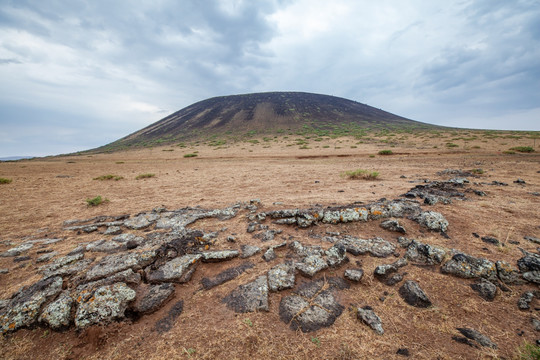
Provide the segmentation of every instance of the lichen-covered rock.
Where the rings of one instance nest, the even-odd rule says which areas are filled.
[[[86,251],[97,252],[114,252],[124,250],[126,250],[124,244],[118,243],[118,242],[101,239],[102,240],[97,240],[93,242],[92,242],[86,246]]]
[[[422,265],[437,265],[441,264],[444,259],[446,255],[446,251],[439,247],[421,243],[414,240],[412,240],[408,246],[405,256],[410,261],[415,264]]]
[[[0,327],[2,334],[16,330],[22,327],[31,326],[37,321],[42,305],[47,301],[61,292],[63,282],[61,277],[50,277],[39,281],[31,286],[21,288],[9,301],[8,305],[0,311]]]
[[[329,249],[325,252],[327,262],[330,267],[338,267],[345,263],[349,261],[348,257],[346,255],[346,251],[344,245],[340,243],[334,245]]]
[[[260,252],[262,250],[259,247],[250,245],[242,245],[241,248],[242,254],[239,256],[242,258],[247,258],[252,256]]]
[[[441,271],[446,274],[450,274],[462,278],[480,278],[480,277],[491,280],[497,280],[497,274],[496,265],[492,262],[486,259],[473,257],[469,255],[459,253],[456,254],[442,266]]]
[[[238,313],[242,313],[260,311],[269,311],[268,298],[268,287],[267,276],[265,275],[259,277],[253,281],[244,285],[239,286],[223,299],[223,302],[232,310]]]
[[[357,318],[370,327],[374,330],[377,334],[382,335],[384,334],[384,330],[382,326],[382,322],[380,318],[376,315],[372,308],[366,305],[365,307],[357,309]]]
[[[521,258],[517,261],[517,264],[519,269],[522,273],[534,271],[540,271],[540,255],[535,254],[521,249],[523,253],[525,256]]]
[[[523,278],[524,279],[532,283],[539,284],[540,284],[540,271],[530,271],[522,274]]]
[[[287,324],[290,324],[291,329],[296,330],[300,329],[303,332],[309,332],[317,330],[321,328],[331,326],[341,314],[344,308],[337,300],[335,294],[337,290],[349,287],[342,279],[331,279],[327,282],[323,280],[312,281],[301,285],[294,294],[282,298],[279,307],[280,319]]]
[[[73,295],[76,298],[83,293],[88,294],[92,292],[99,287],[107,285],[111,285],[119,282],[128,284],[133,285],[137,285],[141,283],[141,276],[139,273],[135,273],[132,269],[128,269],[123,271],[116,273],[108,277],[93,281],[82,284],[77,287]]]
[[[380,238],[376,238],[367,240],[356,238],[350,236],[346,236],[338,240],[345,248],[347,252],[356,255],[362,255],[368,253],[373,256],[378,257],[387,257],[394,253],[395,249],[395,246],[389,242],[385,240]]]
[[[107,324],[115,320],[119,320],[124,318],[124,314],[130,302],[136,298],[136,292],[123,283],[116,283],[114,284],[101,287],[96,290],[93,295],[87,300],[79,303],[75,317],[75,325],[78,329],[82,329],[88,326],[100,324],[101,325]]]
[[[188,254],[181,257],[175,258],[155,270],[150,269],[150,267],[145,269],[146,278],[148,282],[152,283],[171,282],[184,283],[190,280],[192,275],[195,270],[198,263],[202,258],[202,254]]]
[[[522,310],[527,310],[530,308],[530,304],[533,300],[535,297],[540,299],[540,291],[525,291],[518,300],[517,304],[519,309]]]
[[[295,267],[291,264],[287,263],[283,263],[275,266],[268,271],[268,284],[269,290],[274,292],[281,291],[287,289],[293,288],[295,284]]]
[[[254,237],[259,239],[264,242],[270,241],[274,240],[276,234],[279,234],[283,231],[281,230],[277,230],[271,229],[255,235]]]
[[[426,211],[419,214],[415,219],[419,224],[426,227],[431,230],[435,231],[446,232],[448,227],[448,222],[443,215],[437,212],[431,211]]]
[[[71,321],[71,312],[73,301],[72,297],[70,295],[69,291],[63,291],[58,297],[58,298],[45,307],[38,320],[43,323],[47,324],[49,326],[53,329],[57,329],[64,328],[69,326]]]
[[[387,284],[387,285],[391,286],[402,280],[402,277],[400,278],[394,276],[397,271],[408,264],[408,260],[406,258],[402,258],[397,261],[393,263],[389,264],[385,264],[377,266],[374,271],[374,276],[380,281]]]
[[[151,285],[142,289],[138,289],[139,295],[135,302],[133,306],[133,310],[141,314],[149,314],[154,312],[160,308],[174,295],[175,289],[174,284],[170,283],[164,283],[156,285]]]
[[[487,336],[481,333],[476,330],[469,328],[457,328],[458,331],[468,339],[475,341],[475,342],[484,347],[488,347],[490,348],[497,349],[497,345],[490,340]]]
[[[523,284],[524,282],[519,272],[511,266],[508,262],[504,261],[496,261],[496,266],[498,278],[505,284]]]
[[[381,222],[380,226],[384,229],[390,231],[402,233],[406,233],[406,230],[397,220],[393,219],[389,219],[382,222]]]
[[[156,256],[156,252],[152,250],[136,253],[124,253],[106,256],[94,266],[86,273],[86,277],[87,281],[95,280],[106,277],[118,272],[129,269],[138,270],[152,263]]]
[[[345,269],[344,276],[345,278],[351,281],[358,282],[362,279],[364,272],[362,269],[347,269],[346,271]]]
[[[234,258],[239,256],[239,254],[240,254],[238,250],[223,250],[219,251],[207,251],[202,253],[202,261],[205,262],[218,262],[230,260]]]
[[[275,252],[273,247],[268,248],[262,256],[262,258],[267,262],[269,262],[275,259],[277,256]]]
[[[488,301],[492,301],[494,300],[497,293],[497,289],[496,285],[495,285],[489,281],[482,278],[479,282],[472,284],[471,283],[471,288],[476,291],[479,295],[481,297],[485,300]]]
[[[321,256],[317,255],[311,255],[304,258],[301,262],[296,264],[296,268],[304,275],[309,277],[313,277],[317,273],[327,268],[328,268],[328,264]]]
[[[57,255],[58,255],[58,252],[54,251],[53,251],[49,253],[46,253],[40,256],[36,259],[36,263],[40,263],[49,261],[50,260]]]
[[[408,280],[400,287],[399,292],[400,296],[403,298],[405,302],[412,306],[423,308],[431,306],[432,304],[428,297],[425,293],[415,281]]]
[[[122,233],[122,229],[118,226],[109,226],[104,233],[104,235],[117,235]]]
[[[0,257],[13,257],[18,256],[32,248],[35,245],[32,243],[25,243],[10,249],[2,253],[0,253]]]
[[[154,213],[151,213],[147,214],[140,214],[134,217],[127,220],[125,220],[124,225],[130,229],[139,230],[147,228],[160,218],[159,214]]]
[[[304,245],[297,241],[294,241],[289,244],[289,247],[296,255],[300,257],[304,257],[312,255],[322,255],[324,254],[324,250],[320,246],[316,245]]]

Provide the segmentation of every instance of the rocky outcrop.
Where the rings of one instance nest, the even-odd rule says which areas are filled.
[[[476,258],[472,256],[461,253],[457,253],[447,262],[442,266],[441,271],[446,274],[450,274],[462,278],[482,278],[496,280],[497,274],[496,265],[492,262],[486,259],[480,258]]]
[[[269,311],[268,296],[268,285],[267,276],[265,275],[259,277],[253,281],[244,285],[239,286],[223,299],[223,302],[232,310],[238,313],[242,313],[260,311]]]

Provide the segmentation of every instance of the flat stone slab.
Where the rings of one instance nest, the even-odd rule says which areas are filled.
[[[147,228],[160,218],[159,214],[151,213],[149,214],[140,214],[130,219],[125,220],[124,225],[129,228],[135,230],[139,230]]]
[[[338,243],[340,243],[344,246],[346,251],[356,256],[361,255],[368,253],[375,257],[387,257],[393,254],[395,250],[395,246],[391,243],[381,238],[375,238],[367,240],[363,239],[355,238],[350,236],[346,236],[338,240]]]
[[[52,277],[40,281],[28,287],[21,288],[0,312],[0,329],[2,334],[14,331],[22,327],[31,326],[37,321],[41,307],[47,301],[61,292],[63,282],[61,277]]]
[[[151,285],[143,289],[139,288],[137,292],[138,292],[138,297],[133,306],[133,310],[141,314],[149,314],[154,312],[160,308],[174,295],[175,289],[174,284],[170,283],[161,283],[163,284]]]
[[[173,282],[180,283],[184,283],[190,280],[192,275],[196,268],[196,266],[202,258],[202,254],[189,254],[175,258],[155,270],[149,268],[145,268],[146,278],[149,283]]]
[[[452,338],[456,341],[461,342],[473,347],[478,348],[479,346],[492,348],[493,349],[497,349],[497,345],[490,340],[487,336],[481,333],[474,329],[468,328],[456,328],[460,333],[466,337],[464,338],[460,338],[455,336]]]
[[[126,310],[129,302],[135,299],[136,295],[135,291],[131,289],[124,283],[117,283],[101,287],[96,290],[91,298],[85,301],[79,303],[75,317],[75,325],[78,329],[82,329],[88,326],[100,324],[100,325],[107,324],[115,320],[123,319],[125,310]]]
[[[114,255],[109,255],[104,258],[87,272],[86,277],[87,281],[96,280],[130,268],[134,270],[137,270],[146,266],[152,263],[156,256],[156,251],[145,251],[138,253],[125,253]]]
[[[18,256],[32,248],[35,245],[32,243],[25,243],[10,249],[2,253],[0,253],[0,257],[13,257]]]
[[[242,245],[241,248],[242,254],[239,256],[242,258],[247,258],[252,256],[260,252],[262,250],[259,247],[250,245]]]
[[[282,298],[279,308],[280,319],[287,324],[289,324],[291,329],[295,331],[299,329],[303,332],[309,332],[317,330],[321,328],[331,326],[342,313],[344,309],[342,305],[338,303],[336,296],[338,290],[349,287],[344,280],[337,278],[333,278],[326,281],[323,279],[304,283],[291,295]]]
[[[230,260],[234,258],[239,256],[240,254],[238,250],[222,250],[220,251],[207,251],[202,253],[202,261],[205,262],[218,262]]]
[[[268,277],[268,282],[269,290],[275,292],[287,289],[293,288],[295,284],[295,269],[294,265],[286,263],[281,264],[277,265],[270,269],[267,275]]]
[[[241,285],[234,290],[221,301],[226,304],[228,308],[238,313],[243,313],[259,311],[269,311],[268,296],[268,285],[267,276],[263,275],[251,282],[244,285]]]
[[[480,258],[476,258],[472,256],[460,253],[454,255],[451,259],[444,264],[441,269],[442,273],[449,274],[463,278],[476,278],[497,279],[497,274],[496,265],[492,262],[486,259]]]
[[[208,278],[206,277],[201,280],[201,284],[204,290],[208,290],[212,288],[220,285],[237,277],[248,269],[253,268],[255,264],[247,262],[238,266],[227,269],[223,271],[216,276],[212,278]]]
[[[308,277],[313,277],[317,273],[327,268],[328,268],[328,264],[324,258],[318,255],[311,255],[304,258],[301,263],[296,263],[296,268],[304,275]]]

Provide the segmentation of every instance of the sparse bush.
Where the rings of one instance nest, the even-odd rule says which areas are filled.
[[[458,147],[460,146],[454,143],[446,143],[446,146],[449,148],[453,148]]]
[[[0,178],[0,184],[8,184],[12,182],[12,179],[4,178]]]
[[[515,154],[515,151],[507,150],[502,152],[504,153],[503,154],[511,155]]]
[[[484,174],[484,170],[479,168],[475,168],[477,169],[471,169],[470,171],[471,173],[479,175]]]
[[[523,153],[530,153],[535,151],[532,147],[528,146],[516,146],[518,147],[513,147],[509,149],[512,150]]]
[[[117,161],[116,164],[124,164],[124,161]]]
[[[351,171],[347,171],[341,174],[341,175],[350,179],[374,180],[379,176],[379,172],[373,171],[371,172],[367,170],[361,169]]]
[[[199,156],[195,153],[187,153],[189,154],[184,154],[183,157],[186,158],[196,157]]]
[[[102,181],[107,180],[113,180],[117,181],[123,179],[123,177],[121,176],[109,174],[107,175],[103,175],[95,178],[92,180],[98,180]]]
[[[525,342],[524,344],[520,346],[518,350],[519,354],[519,359],[522,360],[533,360],[540,359],[540,347],[536,345],[532,344],[528,342]]]
[[[90,198],[86,199],[87,205],[90,206],[97,206],[105,202],[106,202],[110,201],[108,199],[104,199],[100,196],[97,196],[91,199]]]
[[[146,174],[141,174],[136,177],[135,179],[138,180],[142,179],[155,177],[155,174],[151,173],[144,173]]]
[[[322,148],[330,148],[330,146],[329,145],[326,145],[322,146]]]
[[[382,150],[377,153],[380,155],[391,155],[393,154],[392,150]]]

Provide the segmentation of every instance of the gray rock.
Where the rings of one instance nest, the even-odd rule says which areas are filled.
[[[87,272],[86,277],[87,281],[95,280],[106,277],[118,272],[129,269],[138,270],[152,263],[156,256],[156,252],[152,250],[136,253],[124,253],[106,256],[103,258]]]
[[[274,240],[276,234],[279,234],[283,231],[281,230],[274,230],[270,229],[272,230],[267,230],[261,233],[255,235],[254,237],[259,239],[264,242],[270,241]]]
[[[98,230],[98,227],[94,225],[90,226],[86,226],[82,227],[82,229],[81,230],[86,233],[90,233]]]
[[[296,268],[304,275],[309,277],[313,277],[317,273],[327,268],[328,268],[328,264],[321,256],[317,255],[311,255],[304,258],[301,262],[296,264]]]
[[[346,251],[344,245],[340,243],[334,245],[329,249],[325,252],[327,260],[328,265],[335,268],[340,266],[345,263],[349,261],[349,259],[346,255]]]
[[[474,341],[484,347],[488,347],[490,348],[497,349],[497,345],[491,341],[488,337],[473,329],[469,328],[457,328],[458,331],[467,338]]]
[[[446,255],[446,251],[439,247],[421,243],[414,240],[412,240],[408,246],[405,256],[410,261],[415,264],[422,265],[436,265],[441,264],[444,259]]]
[[[0,312],[1,314],[3,309],[4,310],[9,304],[9,300],[0,300]]]
[[[140,287],[137,292],[139,296],[136,300],[133,306],[133,310],[139,313],[144,314],[149,314],[154,312],[163,306],[174,295],[175,289],[174,285],[171,283],[164,283],[156,285],[151,285],[142,289]]]
[[[9,273],[9,269],[5,268],[1,268],[3,269],[0,269],[0,274],[7,274]]]
[[[377,334],[382,335],[384,334],[384,329],[383,329],[381,320],[369,306],[365,306],[365,307],[357,309],[357,318],[370,327],[374,330]]]
[[[96,290],[91,298],[86,301],[80,302],[75,316],[75,325],[79,330],[91,325],[104,325],[116,320],[124,319],[124,313],[129,303],[136,298],[136,292],[123,283],[116,283],[114,284],[101,287]]]
[[[419,224],[426,227],[431,230],[443,232],[446,232],[448,227],[448,221],[444,218],[442,214],[432,211],[426,211],[417,216],[415,219]]]
[[[246,262],[238,266],[227,269],[223,271],[214,277],[210,278],[204,277],[206,278],[201,279],[201,284],[206,291],[212,288],[220,285],[237,277],[243,273],[247,270],[253,268],[255,264],[248,262]]]
[[[489,236],[483,236],[485,237],[481,237],[481,239],[483,242],[497,246],[501,245],[500,241],[497,239],[493,237]]]
[[[462,278],[480,278],[480,277],[491,280],[496,280],[497,274],[496,265],[492,262],[486,259],[473,257],[469,255],[458,253],[453,256],[452,259],[447,262],[442,266],[441,271],[446,274],[450,274]]]
[[[528,291],[523,293],[519,299],[517,304],[519,309],[522,310],[526,310],[530,309],[530,304],[535,297],[540,299],[540,291]]]
[[[524,236],[524,239],[532,242],[536,244],[540,244],[540,239],[535,237],[529,236]]]
[[[51,264],[42,266],[37,270],[45,274],[43,275],[47,277],[59,275],[63,275],[60,270],[65,269],[68,265],[72,265],[80,260],[85,256],[81,253],[73,255],[68,255],[57,259]]]
[[[519,270],[524,273],[526,272],[535,271],[540,271],[540,255],[539,255],[520,249],[525,256],[519,259],[517,262]]]
[[[122,233],[122,229],[118,226],[109,226],[104,233],[104,235],[117,235]]]
[[[22,327],[31,326],[37,321],[41,307],[49,300],[61,292],[63,282],[61,277],[53,277],[41,280],[31,286],[21,288],[9,301],[8,305],[0,311],[0,328],[2,334],[14,331]]]
[[[202,261],[205,262],[218,262],[230,260],[234,258],[239,256],[240,254],[238,250],[224,250],[220,251],[211,251],[203,252],[202,255]]]
[[[57,255],[58,255],[58,252],[54,251],[53,252],[47,253],[40,256],[36,259],[36,263],[46,262],[50,260]]]
[[[343,244],[347,252],[356,255],[362,255],[368,253],[373,256],[378,257],[387,257],[393,254],[395,250],[395,246],[389,242],[385,240],[380,238],[376,238],[367,240],[356,238],[350,236],[346,236],[338,241]]]
[[[489,281],[482,278],[479,282],[472,284],[471,283],[471,288],[477,292],[484,300],[488,301],[492,301],[494,300],[497,293],[497,286],[492,283]]]
[[[32,243],[25,243],[10,249],[2,253],[0,253],[0,257],[13,257],[18,256],[32,248],[35,245]]]
[[[415,281],[408,280],[400,287],[399,292],[400,296],[403,298],[405,302],[412,306],[423,308],[433,305],[425,293]]]
[[[240,257],[243,258],[247,258],[252,256],[260,252],[261,250],[262,249],[256,246],[246,245],[242,245],[241,248],[242,253]]]
[[[141,283],[141,276],[139,273],[135,273],[131,268],[126,270],[122,271],[105,278],[79,285],[74,292],[74,296],[77,298],[81,295],[81,299],[85,299],[96,289],[103,286],[110,285],[117,283],[124,283],[132,285],[137,285]]]
[[[161,217],[157,214],[153,213],[148,213],[150,214],[140,214],[130,219],[126,220],[125,219],[124,225],[129,228],[131,229],[138,230],[144,229],[148,227],[158,220]]]
[[[406,231],[404,227],[397,220],[393,219],[389,219],[382,222],[381,222],[380,226],[384,229],[390,231],[402,233],[406,233]]]
[[[277,256],[274,250],[274,248],[270,247],[270,248],[266,250],[262,257],[266,262],[269,262],[275,259]]]
[[[21,262],[31,260],[31,257],[29,256],[19,256],[14,258],[13,257],[13,262],[18,263],[16,262]]]
[[[97,240],[93,242],[92,242],[86,246],[86,251],[99,252],[114,252],[119,251],[126,250],[126,248],[123,244],[113,241],[102,240],[104,239],[100,240]]]
[[[540,320],[533,318],[531,318],[531,325],[532,325],[534,330],[536,331],[540,331]]]
[[[49,239],[43,239],[45,240],[41,243],[44,245],[49,245],[57,243],[63,240],[63,239],[56,238],[53,238]]]
[[[309,332],[317,330],[321,328],[331,326],[341,314],[344,308],[336,299],[336,294],[337,290],[345,288],[348,286],[342,279],[331,279],[327,282],[321,278],[321,280],[313,281],[300,285],[297,291],[291,295],[282,298],[279,307],[280,319],[287,324],[294,330],[300,329],[303,332]]]
[[[86,246],[80,245],[79,245],[76,247],[66,255],[71,256],[84,253],[86,250]]]
[[[238,313],[242,313],[260,311],[269,311],[268,298],[268,283],[266,275],[259,277],[253,281],[244,285],[241,285],[234,290],[221,301],[226,304],[228,308]]]
[[[192,275],[195,270],[198,263],[202,258],[202,254],[188,254],[181,257],[175,258],[171,260],[155,270],[150,269],[149,267],[145,269],[146,278],[148,282],[153,283],[169,282],[184,283],[190,280]]]
[[[297,241],[294,241],[289,244],[289,247],[297,256],[304,257],[312,255],[318,255],[322,256],[324,254],[324,250],[320,246],[316,245],[304,245]]]
[[[66,290],[61,293],[58,298],[45,307],[38,320],[41,322],[46,324],[55,330],[67,327],[70,325],[71,319],[71,311],[73,303],[73,300],[68,291]]]
[[[524,282],[519,272],[511,266],[508,262],[504,261],[497,261],[496,266],[498,278],[505,284],[523,284]]]
[[[374,271],[374,275],[378,280],[391,286],[398,282],[402,280],[402,278],[393,277],[398,270],[408,264],[408,260],[406,258],[402,258],[391,264],[386,264],[377,266]]]
[[[82,259],[65,265],[55,270],[51,271],[46,271],[43,273],[44,277],[65,276],[70,276],[76,274],[81,274],[84,270],[90,266],[94,259]]]
[[[524,279],[532,283],[539,284],[540,284],[540,271],[529,271],[531,272],[526,272],[522,274],[523,278]]]
[[[295,267],[291,264],[286,263],[282,263],[273,267],[273,268],[269,270],[267,275],[268,279],[268,284],[269,290],[275,292],[287,289],[293,288],[295,284]]]
[[[364,272],[362,269],[347,269],[346,271],[345,269],[344,276],[345,278],[351,281],[358,282],[362,279]]]

